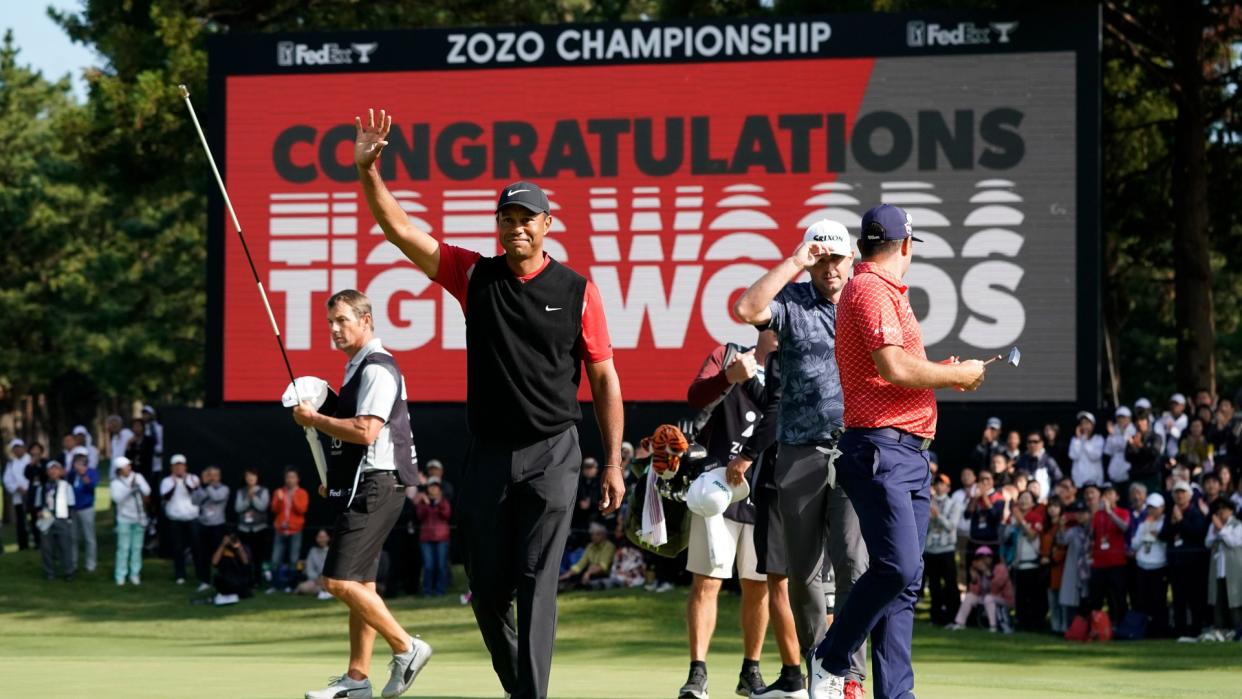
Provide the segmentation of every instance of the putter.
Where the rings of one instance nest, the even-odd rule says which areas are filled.
[[[179,84],[179,89],[197,133],[220,192],[223,198],[240,241],[260,296],[264,305],[292,386],[299,403],[301,399],[294,374],[277,324],[263,285],[258,274],[232,203],[217,167],[191,101],[187,85]],[[316,430],[311,427],[304,427],[305,434],[313,456],[322,484],[327,487],[326,460]]]
[[[1005,359],[1006,363],[1015,367],[1019,365],[1021,357],[1021,352],[1015,345],[1009,352],[1007,356],[999,354],[988,359],[983,362],[986,365],[990,364],[1001,359]]]

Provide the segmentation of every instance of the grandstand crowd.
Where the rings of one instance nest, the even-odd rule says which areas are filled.
[[[932,515],[925,553],[926,609],[933,624],[1006,633],[1015,629],[1063,634],[1092,633],[1091,612],[1104,612],[1116,637],[1173,637],[1202,641],[1236,639],[1242,622],[1242,481],[1233,475],[1242,463],[1242,416],[1235,414],[1235,401],[1200,390],[1192,399],[1177,393],[1159,407],[1144,398],[1104,414],[1080,411],[1067,431],[1059,423],[1015,426],[998,417],[988,419],[972,452],[943,463],[933,455]],[[141,585],[144,557],[170,557],[175,581],[195,588],[205,603],[230,604],[259,592],[299,593],[330,600],[320,578],[330,533],[305,521],[311,495],[292,466],[266,484],[260,470],[248,467],[239,483],[223,483],[219,467],[189,464],[183,455],[163,456],[163,429],[151,407],[130,422],[109,416],[98,439],[87,426],[77,426],[55,446],[11,437],[4,472],[4,539],[40,553],[42,574],[50,580],[110,574],[118,586]],[[598,462],[589,456],[582,463],[577,502],[561,574],[561,589],[641,588],[662,593],[688,581],[684,555],[667,559],[637,547],[625,531],[630,503],[609,517],[600,515],[601,481]],[[384,595],[445,596],[451,589],[454,490],[438,460],[423,463],[420,484],[407,486],[406,509],[384,548],[379,585]],[[109,492],[116,544],[114,561],[99,561],[96,496],[102,490]],[[634,447],[627,442],[621,451],[630,491],[639,478]]]

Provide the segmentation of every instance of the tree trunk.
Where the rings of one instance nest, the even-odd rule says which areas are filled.
[[[1206,117],[1203,68],[1203,10],[1198,3],[1166,2],[1165,9],[1173,27],[1173,67],[1178,88],[1175,92],[1178,107],[1173,148],[1172,197],[1174,228],[1172,232],[1175,298],[1175,327],[1177,346],[1175,377],[1179,390],[1186,391],[1205,389],[1215,392],[1215,336],[1209,235],[1207,228]]]

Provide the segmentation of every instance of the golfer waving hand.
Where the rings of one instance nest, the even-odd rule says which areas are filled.
[[[496,209],[498,238],[504,254],[489,257],[442,243],[415,227],[383,183],[376,164],[393,120],[382,110],[377,121],[372,109],[365,124],[357,118],[356,163],[367,204],[389,241],[461,303],[467,324],[467,404],[471,441],[457,507],[463,532],[474,614],[502,686],[514,699],[542,699],[547,696],[555,629],[558,574],[576,494],[581,457],[576,426],[581,417],[577,394],[584,366],[605,448],[602,510],[608,514],[620,506],[624,490],[619,454],[623,422],[621,393],[598,289],[585,278],[544,253],[543,240],[552,222],[548,198],[536,184],[518,181],[501,190]],[[516,595],[517,621],[512,609]]]

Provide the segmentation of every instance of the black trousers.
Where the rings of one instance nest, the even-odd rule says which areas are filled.
[[[1136,610],[1147,615],[1150,619],[1147,632],[1148,638],[1159,638],[1167,636],[1169,631],[1168,582],[1167,569],[1148,570],[1137,567],[1136,574],[1136,595],[1134,606]]]
[[[1172,589],[1174,620],[1174,632],[1180,635],[1198,635],[1209,622],[1207,598],[1207,592],[1210,555],[1207,551],[1182,553],[1170,557],[1170,582]]]
[[[242,544],[251,552],[251,579],[255,584],[259,584],[263,581],[262,570],[263,563],[269,561],[271,556],[272,538],[272,531],[269,527],[253,532],[238,531],[237,535]],[[214,548],[209,556],[214,554]]]
[[[193,521],[176,520],[165,518],[161,526],[161,536],[167,534],[168,551],[174,566],[174,578],[179,579],[186,579],[185,551],[191,548],[193,540]]]
[[[1017,626],[1020,630],[1033,631],[1041,631],[1046,630],[1048,575],[1047,568],[1038,567],[1034,568],[1014,569],[1016,618]]]
[[[1090,607],[1092,611],[1101,610],[1107,600],[1110,620],[1115,627],[1120,623],[1127,612],[1126,599],[1126,591],[1127,587],[1125,573],[1126,567],[1123,565],[1105,568],[1092,568],[1090,582]]]
[[[930,619],[933,624],[946,625],[952,622],[956,616],[961,602],[957,579],[957,569],[954,550],[949,552],[924,555],[924,564],[930,599]]]
[[[562,433],[518,450],[472,440],[458,497],[459,526],[464,530],[465,563],[472,593],[472,608],[499,681],[513,699],[546,699],[557,620],[557,583],[577,490],[581,456],[576,428],[572,427]],[[514,600],[517,604],[517,623],[514,618]]]

